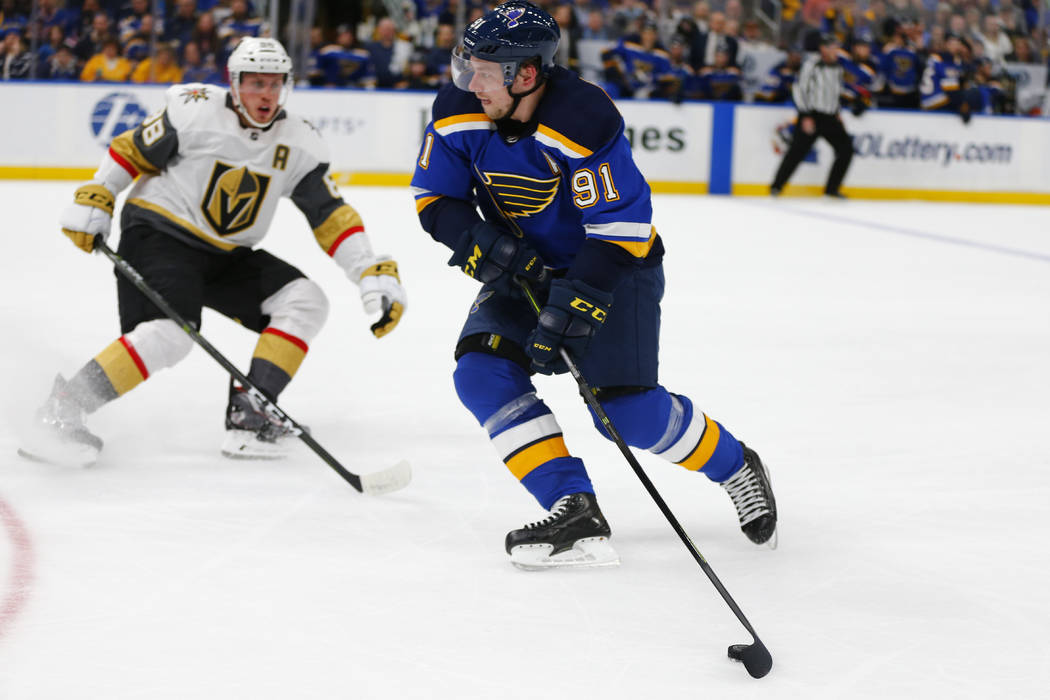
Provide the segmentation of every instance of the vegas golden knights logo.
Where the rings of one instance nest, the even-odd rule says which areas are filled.
[[[502,212],[510,218],[526,217],[541,212],[552,202],[557,193],[560,180],[558,176],[548,179],[539,179],[513,174],[484,172],[482,176],[489,192]]]
[[[205,218],[215,231],[222,236],[233,235],[249,228],[254,224],[267,192],[271,177],[250,171],[244,166],[237,168],[221,162],[216,162],[201,205]]]

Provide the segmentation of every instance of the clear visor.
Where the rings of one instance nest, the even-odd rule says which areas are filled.
[[[287,101],[293,85],[290,74],[273,74],[237,73],[231,75],[231,89],[234,105],[242,116],[253,126],[263,128],[269,124]],[[256,121],[248,112],[243,103],[243,96],[253,100],[263,96],[270,97],[275,103],[267,121],[262,123]],[[279,81],[271,78],[275,76],[281,76]]]
[[[460,46],[453,51],[451,59],[451,75],[454,85],[461,90],[472,92],[488,92],[513,84],[515,69],[515,63],[502,63],[483,60],[473,57]]]

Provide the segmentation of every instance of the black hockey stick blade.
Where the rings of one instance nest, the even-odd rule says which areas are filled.
[[[736,644],[728,647],[728,655],[730,659],[743,663],[748,673],[754,678],[761,678],[768,674],[772,666],[772,659],[771,655],[762,642],[756,637],[753,644]]]

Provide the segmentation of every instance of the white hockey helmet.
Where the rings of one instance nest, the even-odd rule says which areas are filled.
[[[237,45],[228,60],[227,64],[233,104],[241,116],[250,124],[262,129],[268,124],[261,124],[252,119],[244,108],[240,98],[240,83],[242,73],[284,74],[284,81],[277,107],[282,107],[287,99],[292,87],[292,61],[279,41],[271,38],[244,37]]]

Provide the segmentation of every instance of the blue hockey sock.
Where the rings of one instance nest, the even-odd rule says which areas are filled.
[[[618,396],[601,402],[602,406],[627,444],[650,451],[667,460],[694,471],[701,471],[713,481],[720,482],[730,477],[743,463],[743,453],[739,442],[720,424],[698,411],[694,411],[692,403],[687,397],[669,393],[661,386],[645,392]],[[605,435],[605,430],[592,413],[596,427]]]
[[[557,499],[566,494],[581,492],[594,493],[582,461],[568,454],[560,427],[548,407],[536,396],[535,389],[525,370],[512,361],[492,355],[472,352],[460,357],[454,375],[455,386],[460,399],[487,432],[496,451],[512,473],[545,509],[549,509]]]

